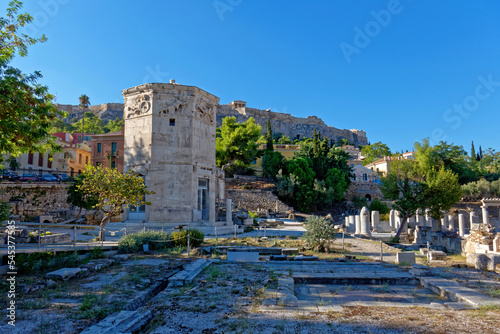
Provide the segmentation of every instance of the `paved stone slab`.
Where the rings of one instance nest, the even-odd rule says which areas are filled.
[[[48,279],[52,279],[61,280],[69,279],[77,275],[82,270],[79,268],[64,268],[48,273],[44,276]]]
[[[258,252],[238,251],[228,251],[227,254],[227,261],[230,262],[259,262],[259,254]]]
[[[152,319],[153,315],[149,310],[143,310],[141,311],[123,311],[110,315],[97,324],[81,332],[83,334],[104,334],[133,333],[138,331],[143,326]]]
[[[492,298],[484,294],[463,286],[453,281],[442,278],[434,277],[421,277],[420,280],[423,285],[438,294],[446,296],[452,300],[458,302],[465,302],[475,307],[494,305],[500,305],[500,300]]]
[[[198,259],[185,266],[183,270],[177,273],[169,279],[168,287],[175,287],[182,286],[193,281],[196,276],[207,266],[212,262],[206,259]]]
[[[453,310],[466,310],[475,309],[477,308],[467,303],[448,302],[448,303],[443,304],[446,306],[450,309]]]

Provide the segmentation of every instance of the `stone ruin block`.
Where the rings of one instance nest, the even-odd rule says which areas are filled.
[[[397,264],[401,264],[412,265],[416,263],[415,257],[415,253],[413,252],[401,252],[396,254],[396,262]]]
[[[429,253],[429,259],[430,261],[439,260],[446,260],[447,258],[447,256],[445,252],[441,251],[431,250]]]

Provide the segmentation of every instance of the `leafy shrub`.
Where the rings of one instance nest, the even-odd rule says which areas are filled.
[[[59,253],[55,256],[50,252],[42,252],[38,253],[26,253],[16,254],[16,262],[17,272],[20,274],[24,274],[43,273],[64,268],[77,267],[81,262],[76,252],[63,253]]]
[[[391,211],[390,210],[389,208],[385,202],[381,202],[379,199],[374,199],[368,208],[371,211],[379,211],[380,214],[387,214]]]
[[[0,222],[7,221],[9,218],[11,214],[11,208],[9,204],[2,201],[0,201]]]
[[[176,231],[171,234],[173,235],[170,237],[174,240],[175,246],[186,247],[187,247],[187,236],[189,233],[190,237],[190,247],[197,247],[201,245],[203,243],[204,239],[204,233],[196,229],[188,229],[186,230]]]
[[[390,221],[390,214],[388,213],[384,214],[380,214],[379,218],[381,222],[382,221]]]
[[[353,205],[357,208],[361,208],[369,205],[366,198],[358,197],[359,196],[354,196],[352,199],[352,201]]]
[[[118,245],[118,249],[120,253],[131,253],[138,252],[143,250],[142,245],[145,244],[149,244],[149,248],[152,250],[165,249],[163,248],[173,247],[173,242],[164,242],[172,239],[169,234],[162,231],[157,231],[147,230],[125,235],[119,241]],[[155,241],[162,241],[160,242],[153,242]]]
[[[319,251],[326,251],[325,245],[328,241],[334,239],[335,235],[335,231],[332,225],[325,218],[316,216],[310,216],[305,223],[306,232],[304,234],[304,238],[308,246],[314,248]]]

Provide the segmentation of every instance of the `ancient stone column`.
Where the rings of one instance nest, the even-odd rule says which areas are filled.
[[[355,235],[360,235],[361,233],[361,224],[360,215],[356,215],[355,218]]]
[[[482,213],[482,223],[485,224],[489,224],[488,209],[488,207],[484,205],[482,207],[481,205]]]
[[[394,222],[395,220],[395,227],[396,231],[400,228],[401,222],[400,213],[399,211],[395,211],[394,213],[395,217]]]
[[[376,230],[377,227],[380,223],[380,218],[379,211],[372,211],[371,214],[371,224],[373,229]]]
[[[348,232],[350,233],[354,233],[355,231],[356,226],[355,221],[355,217],[354,215],[350,215],[349,218],[349,227]]]
[[[232,201],[229,197],[226,201],[226,221],[228,224],[232,224]]]
[[[476,220],[476,215],[475,211],[471,211],[469,215],[470,223],[470,228],[472,228],[472,224],[477,223]]]
[[[416,222],[418,226],[426,226],[426,223],[424,217],[423,218],[421,209],[418,209],[416,213]]]
[[[410,216],[407,221],[407,225],[410,229],[411,226],[411,228],[415,227],[416,223],[416,217],[414,216]]]
[[[455,232],[455,217],[452,215],[448,215],[448,230],[451,232]]]
[[[389,222],[391,227],[395,228],[395,210],[391,210],[389,214]]]
[[[448,229],[448,216],[446,212],[445,211],[443,218],[441,220],[441,231],[447,231]]]
[[[364,236],[369,237],[371,236],[370,225],[370,221],[369,210],[365,207],[363,207],[360,214],[360,234]]]
[[[216,209],[215,211],[216,203],[216,195],[215,191],[211,191],[209,194],[209,222],[211,223],[215,223],[216,219]]]
[[[432,232],[441,232],[442,230],[442,225],[441,220],[431,218],[432,226]]]
[[[344,220],[345,229],[346,233],[348,231],[349,223],[349,218],[347,215]]]
[[[425,211],[426,225],[424,226],[432,227],[434,223],[433,224],[434,219],[431,217],[430,213],[430,209],[426,209]]]
[[[459,233],[460,237],[464,237],[465,233],[465,228],[464,215],[460,213],[459,215],[458,213],[458,217]]]

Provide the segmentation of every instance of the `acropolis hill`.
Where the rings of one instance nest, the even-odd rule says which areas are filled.
[[[299,134],[300,138],[307,137],[312,138],[314,129],[322,135],[332,139],[338,140],[345,137],[353,145],[367,145],[368,142],[365,131],[354,129],[349,130],[345,129],[339,129],[325,124],[321,118],[314,116],[309,116],[306,118],[299,118],[286,113],[281,113],[246,107],[246,102],[242,101],[234,101],[228,104],[217,106],[217,126],[220,126],[224,117],[231,116],[235,116],[238,122],[243,122],[252,117],[255,119],[256,123],[261,125],[263,133],[267,130],[266,125],[268,117],[271,121],[272,127],[274,133],[280,133],[289,136],[293,141]],[[104,104],[89,106],[90,111],[107,123],[110,119],[123,118],[124,103],[106,103]],[[82,118],[82,111],[78,105],[67,105],[57,104],[58,108],[70,114],[65,121],[74,122]]]

